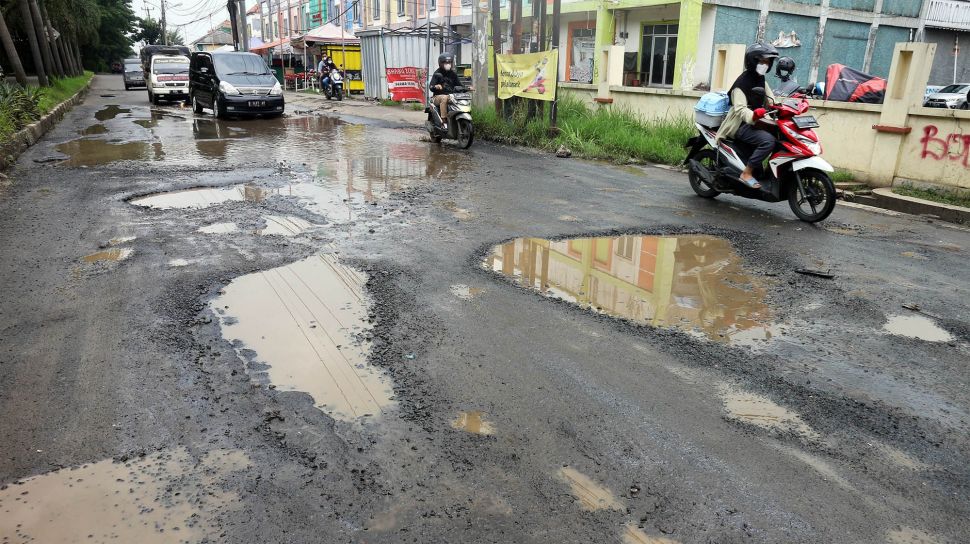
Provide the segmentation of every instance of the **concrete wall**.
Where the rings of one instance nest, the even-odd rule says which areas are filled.
[[[970,189],[970,111],[940,110],[921,108],[912,108],[908,123],[912,130],[904,139],[897,169],[896,182],[907,180],[927,182],[938,185]]]
[[[766,39],[771,40],[775,39],[779,32],[789,33],[795,30],[803,45],[796,47],[779,49],[779,55],[792,57],[796,63],[796,79],[803,86],[808,85],[814,46],[814,39],[818,30],[818,18],[808,17],[776,12],[771,12],[768,17],[766,27]],[[769,85],[778,81],[773,75],[768,77]]]

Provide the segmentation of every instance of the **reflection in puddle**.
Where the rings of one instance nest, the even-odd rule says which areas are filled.
[[[452,428],[475,434],[484,435],[492,435],[494,432],[494,427],[489,421],[485,420],[481,411],[471,411],[467,412],[460,412],[458,417],[452,421]]]
[[[82,135],[88,136],[91,135],[98,135],[107,133],[108,131],[107,127],[101,123],[96,123],[85,128],[78,132]]]
[[[887,540],[888,544],[942,544],[943,540],[931,534],[921,530],[910,527],[903,527],[899,529],[891,531],[887,534]]]
[[[583,510],[591,511],[607,509],[624,510],[623,504],[613,495],[611,491],[582,473],[571,467],[564,467],[559,470],[558,476],[570,486],[572,495],[576,498]]]
[[[239,186],[215,188],[199,188],[170,192],[161,193],[132,200],[130,202],[135,205],[164,210],[169,209],[204,208],[231,201],[245,201],[260,202],[268,196],[268,190],[252,185],[239,185]]]
[[[457,297],[464,300],[471,300],[485,291],[483,288],[476,288],[461,284],[454,284],[450,289],[452,294]]]
[[[680,544],[678,541],[664,537],[648,535],[645,531],[641,529],[635,524],[630,523],[625,526],[622,538],[623,544]]]
[[[216,538],[219,533],[214,523],[215,517],[238,501],[238,495],[223,490],[223,484],[251,466],[248,457],[241,451],[219,450],[207,453],[201,460],[196,460],[183,448],[147,456],[125,463],[117,463],[110,459],[76,468],[61,470],[23,480],[0,491],[0,536],[3,542],[121,542],[145,544],[160,544]]]
[[[82,257],[84,262],[91,263],[102,261],[121,261],[128,258],[132,254],[133,250],[129,248],[116,248],[102,251]]]
[[[225,222],[223,223],[217,223],[201,227],[197,231],[201,233],[210,234],[226,234],[238,232],[239,229],[235,222]]]
[[[495,247],[485,260],[484,266],[544,295],[568,301],[588,309],[654,326],[673,326],[689,331],[700,330],[708,339],[752,345],[770,339],[772,334],[771,312],[764,300],[766,292],[762,285],[743,271],[740,258],[727,240],[710,236],[690,235],[677,237],[641,236],[624,236],[612,238],[582,238],[554,241],[536,238],[522,238]]]
[[[718,388],[718,392],[722,399],[729,418],[763,428],[796,433],[811,439],[818,439],[818,434],[795,413],[763,396],[735,389],[725,384],[720,384]]]
[[[95,118],[99,121],[104,121],[114,119],[118,115],[124,113],[131,113],[131,108],[121,108],[117,105],[109,105],[95,113]]]
[[[98,139],[77,139],[57,145],[55,149],[70,157],[58,164],[68,166],[96,166],[124,160],[161,160],[164,156],[161,144],[138,141],[115,143]]]
[[[249,370],[254,379],[275,385],[281,390],[306,392],[312,396],[317,405],[338,419],[351,420],[367,415],[379,415],[392,404],[390,385],[379,370],[368,365],[366,350],[357,338],[367,317],[367,303],[363,287],[366,277],[355,269],[340,264],[334,256],[318,255],[286,266],[234,279],[210,305],[219,316],[223,337],[237,345],[242,357],[247,350],[255,351],[258,364],[251,364]]]
[[[893,335],[919,339],[932,342],[947,342],[953,340],[953,336],[949,332],[937,325],[935,321],[927,317],[919,315],[896,315],[890,316],[883,329]]]
[[[257,234],[264,235],[294,236],[302,233],[314,227],[312,223],[294,216],[264,216],[267,225],[264,229],[256,230]]]

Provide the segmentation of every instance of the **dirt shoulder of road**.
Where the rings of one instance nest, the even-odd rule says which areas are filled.
[[[308,111],[316,113],[328,112],[377,120],[398,124],[412,126],[422,126],[426,118],[426,114],[422,111],[416,111],[398,106],[385,106],[375,101],[356,96],[341,101],[329,100],[322,94],[288,91],[284,95],[291,112],[297,112]]]

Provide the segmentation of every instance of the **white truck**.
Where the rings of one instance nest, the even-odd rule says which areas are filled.
[[[189,102],[189,64],[188,49],[183,47],[149,46],[142,50],[142,60],[149,101],[153,104],[158,104],[164,100]]]

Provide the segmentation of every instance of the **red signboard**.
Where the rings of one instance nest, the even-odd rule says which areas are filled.
[[[400,68],[386,68],[386,73],[388,89],[392,100],[396,101],[413,100],[421,102],[422,104],[426,103],[425,70],[414,67],[404,67]]]

